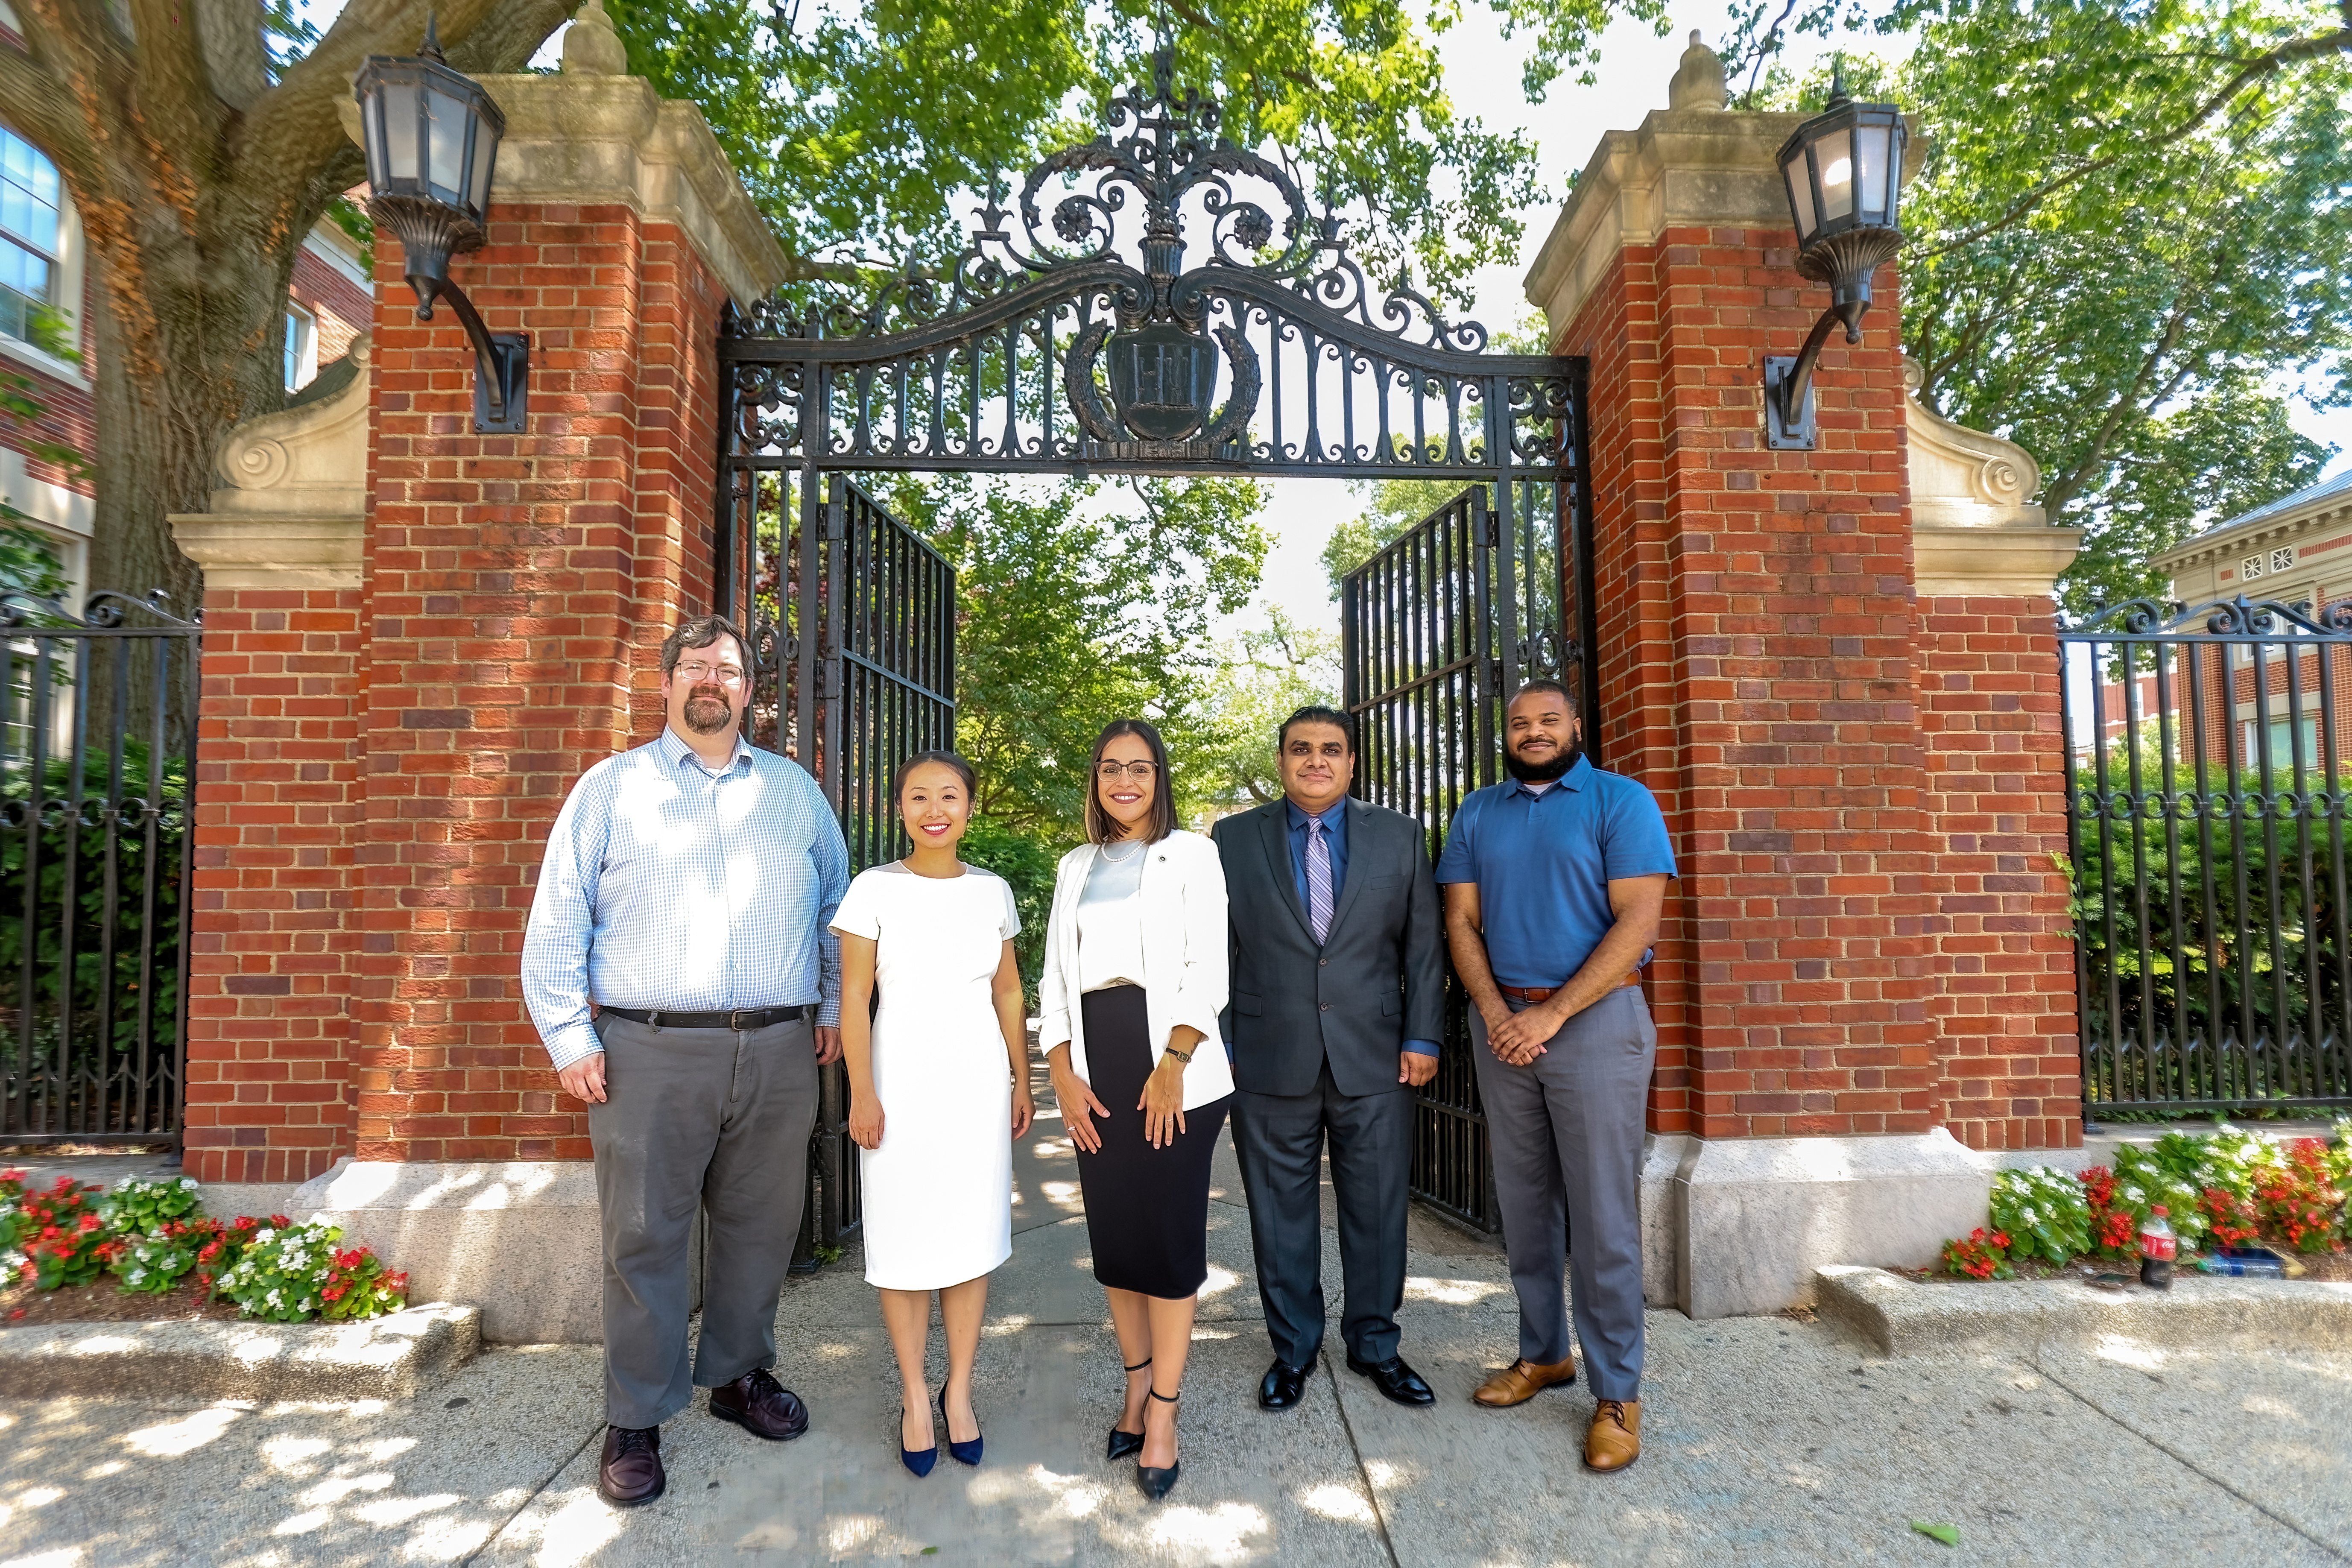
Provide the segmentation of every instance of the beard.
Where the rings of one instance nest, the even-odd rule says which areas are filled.
[[[1515,749],[1507,749],[1505,760],[1506,769],[1513,778],[1524,783],[1551,782],[1559,779],[1573,767],[1582,755],[1580,741],[1571,743],[1547,762],[1538,763],[1523,759]]]
[[[688,729],[699,735],[715,734],[733,725],[736,716],[723,689],[715,685],[705,685],[691,689],[681,715]]]

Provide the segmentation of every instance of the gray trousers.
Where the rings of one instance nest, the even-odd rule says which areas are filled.
[[[1407,1204],[1414,1097],[1409,1089],[1354,1098],[1339,1093],[1326,1065],[1312,1093],[1293,1097],[1236,1091],[1231,1104],[1234,1143],[1247,1196],[1260,1295],[1275,1354],[1289,1366],[1308,1367],[1320,1351],[1327,1321],[1320,1274],[1320,1175],[1325,1140],[1328,1136],[1344,1283],[1342,1333],[1349,1353],[1376,1363],[1398,1353],[1400,1336],[1395,1316],[1402,1300],[1406,1260]]]
[[[1570,1297],[1589,1387],[1597,1399],[1637,1400],[1645,1347],[1639,1196],[1647,1095],[1656,1048],[1656,1032],[1639,987],[1617,989],[1570,1019],[1528,1068],[1507,1067],[1493,1056],[1483,1017],[1471,1009],[1475,1067],[1488,1129],[1505,1242],[1520,1310],[1519,1356],[1534,1363],[1553,1364],[1570,1357],[1569,1321],[1562,1297],[1563,1261],[1570,1268]]]
[[[595,1024],[605,1052],[606,1103],[588,1107],[601,1211],[606,1420],[614,1426],[656,1427],[688,1406],[695,1386],[717,1387],[775,1362],[774,1317],[799,1229],[818,1093],[813,1033],[807,1023],[779,1024],[755,1032],[651,1027],[605,1014]],[[709,1213],[700,1338],[688,1374],[689,1240],[698,1209]]]

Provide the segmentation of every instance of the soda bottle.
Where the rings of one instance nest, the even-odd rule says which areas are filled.
[[[2152,1205],[2149,1216],[2141,1226],[2139,1238],[2142,1256],[2139,1277],[2144,1285],[2159,1289],[2169,1289],[2178,1247],[2177,1235],[2169,1224],[2166,1205]]]

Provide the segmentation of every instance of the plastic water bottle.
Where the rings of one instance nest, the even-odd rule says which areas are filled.
[[[2178,1249],[2177,1235],[2169,1224],[2166,1205],[2152,1205],[2149,1217],[2143,1223],[2139,1237],[2141,1253],[2140,1279],[2144,1285],[2159,1289],[2169,1289]]]

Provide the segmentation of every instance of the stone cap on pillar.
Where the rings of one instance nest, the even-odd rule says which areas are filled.
[[[576,43],[567,35],[562,73],[476,77],[506,117],[491,186],[492,203],[628,206],[644,219],[676,226],[739,306],[764,300],[787,279],[786,255],[734,171],[698,105],[661,99],[646,79],[617,74],[619,43],[596,0],[588,0],[572,29],[591,34]],[[338,106],[345,132],[355,144],[362,142],[358,103],[346,94]]]
[[[208,512],[168,515],[174,540],[182,551],[203,569],[208,588],[344,589],[361,585],[366,503],[372,336],[362,332],[352,341],[346,357],[350,369],[333,391],[236,425],[223,444]],[[320,383],[331,381],[340,366],[322,372]]]
[[[1669,88],[1669,108],[1648,114],[1638,131],[1608,131],[1578,178],[1525,280],[1526,298],[1545,313],[1555,337],[1571,322],[1591,289],[1609,275],[1622,249],[1654,243],[1669,227],[1791,228],[1787,196],[1777,162],[1779,148],[1808,116],[1800,112],[1727,112],[1721,62],[1695,33]],[[1905,161],[1905,180],[1916,174],[1926,155],[1927,144],[1914,125]]]
[[[1922,379],[1916,363],[1905,359],[1906,450],[1914,531],[1915,587],[1918,596],[2046,596],[2080,549],[2083,530],[2050,527],[2045,509],[2032,500],[2042,482],[2038,463],[2022,447],[1998,437],[1962,426],[1930,411],[1917,400]]]

